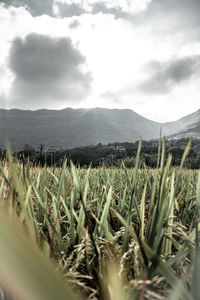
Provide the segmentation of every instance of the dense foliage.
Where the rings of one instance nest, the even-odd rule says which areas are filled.
[[[198,235],[200,215],[200,176],[198,170],[187,170],[183,168],[190,149],[190,142],[184,151],[179,168],[171,168],[172,158],[171,154],[165,161],[165,140],[163,146],[159,145],[157,165],[156,169],[140,168],[141,142],[138,146],[135,162],[134,169],[127,169],[123,163],[121,168],[108,168],[104,166],[94,169],[76,168],[72,162],[68,167],[65,161],[61,167],[34,167],[29,161],[25,162],[14,159],[7,153],[0,167],[0,200],[1,204],[0,217],[0,265],[7,277],[6,286],[15,292],[12,285],[19,287],[19,296],[15,295],[15,299],[46,300],[63,299],[74,299],[65,287],[65,282],[71,285],[76,295],[76,299],[109,300],[140,299],[168,299],[199,300],[199,280],[200,256],[198,244]],[[63,276],[63,284],[57,279],[48,266],[53,261],[58,270]],[[35,254],[35,248],[40,248],[43,254],[42,258]],[[22,231],[20,226],[25,227],[25,235]],[[192,263],[194,259],[194,268],[192,274]],[[24,235],[30,240],[32,244],[25,239]],[[22,292],[26,297],[22,297]]]
[[[126,167],[130,168],[134,167],[138,145],[138,142],[133,143],[118,143],[105,145],[99,144],[95,146],[89,146],[66,150],[57,150],[52,147],[46,151],[44,145],[40,145],[39,151],[26,144],[23,150],[15,154],[21,160],[29,158],[30,161],[37,165],[37,164],[44,165],[46,161],[47,166],[54,165],[61,166],[66,157],[68,161],[72,160],[74,164],[88,167],[92,161],[92,167],[97,167],[102,165],[109,166],[115,166],[120,167],[123,159]],[[141,168],[144,164],[148,167],[153,168],[157,168],[158,148],[158,140],[153,140],[151,141],[142,141],[141,157],[140,162]],[[189,139],[172,139],[166,141],[166,148],[165,159],[171,152],[172,156],[172,166],[179,166],[183,153]],[[200,165],[200,139],[194,139],[191,145],[191,149],[184,166],[191,169],[198,169]],[[3,150],[0,154],[4,158]]]

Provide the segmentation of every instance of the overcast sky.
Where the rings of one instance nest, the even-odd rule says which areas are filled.
[[[200,0],[194,0],[26,0],[0,0],[0,108],[41,109],[41,108],[58,109],[69,107],[79,108],[90,107],[129,108],[152,120],[163,122],[175,120],[200,108]]]

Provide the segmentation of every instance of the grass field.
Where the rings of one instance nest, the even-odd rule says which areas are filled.
[[[65,162],[62,168],[32,167],[29,163],[23,164],[14,160],[9,153],[7,159],[1,162],[0,175],[0,285],[3,291],[7,291],[17,299],[60,299],[101,299],[105,300],[144,299],[200,299],[200,254],[198,233],[200,209],[200,179],[199,170],[184,170],[184,162],[189,151],[191,140],[186,149],[180,167],[171,168],[171,155],[165,161],[165,141],[158,148],[159,157],[156,169],[140,168],[140,160],[141,142],[139,145],[135,168],[127,170],[123,164],[120,169],[109,168],[87,169],[78,169],[71,163],[70,168]]]

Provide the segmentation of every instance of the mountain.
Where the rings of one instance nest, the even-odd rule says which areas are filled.
[[[22,149],[26,143],[38,149],[40,144],[44,144],[47,150],[51,146],[58,149],[62,148],[66,149],[75,147],[101,143],[104,144],[118,142],[134,142],[140,138],[147,140],[159,138],[161,126],[163,134],[172,135],[188,129],[193,124],[200,122],[200,110],[193,114],[187,116],[175,122],[161,124],[147,119],[131,110],[127,109],[107,109],[103,108],[79,109],[66,108],[61,110],[47,110],[27,111],[14,109],[8,110],[0,109],[0,145],[4,146],[5,139],[9,141],[12,149],[16,151]]]
[[[200,110],[197,111],[182,118],[177,121],[163,124],[163,132],[164,130],[166,137],[167,135],[169,139],[175,139],[188,138],[192,137],[195,138],[200,139]]]
[[[177,139],[188,138],[192,137],[193,138],[200,139],[200,122],[196,122],[198,123],[195,123],[189,126],[188,127],[186,130],[178,132],[178,133],[173,134],[169,136],[168,135],[168,139]]]
[[[197,131],[198,133],[198,129],[200,125],[200,108],[199,110],[180,119],[176,121],[162,124],[162,127],[164,132],[166,136],[173,134],[177,135],[181,132],[183,133],[189,130],[192,132],[191,130],[193,127],[194,131]]]

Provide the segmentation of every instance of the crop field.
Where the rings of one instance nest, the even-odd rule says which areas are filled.
[[[200,215],[200,171],[184,169],[184,163],[190,148],[190,140],[184,152],[180,167],[171,168],[171,154],[165,159],[165,140],[158,147],[158,160],[156,169],[150,169],[140,165],[141,141],[139,144],[135,167],[128,170],[122,162],[121,168],[96,168],[82,169],[66,161],[61,168],[33,167],[29,162],[23,163],[12,157],[8,151],[7,158],[0,163],[0,293],[8,294],[11,299],[47,300],[100,299],[104,300],[145,299],[185,299],[200,300],[200,252],[198,235]]]

